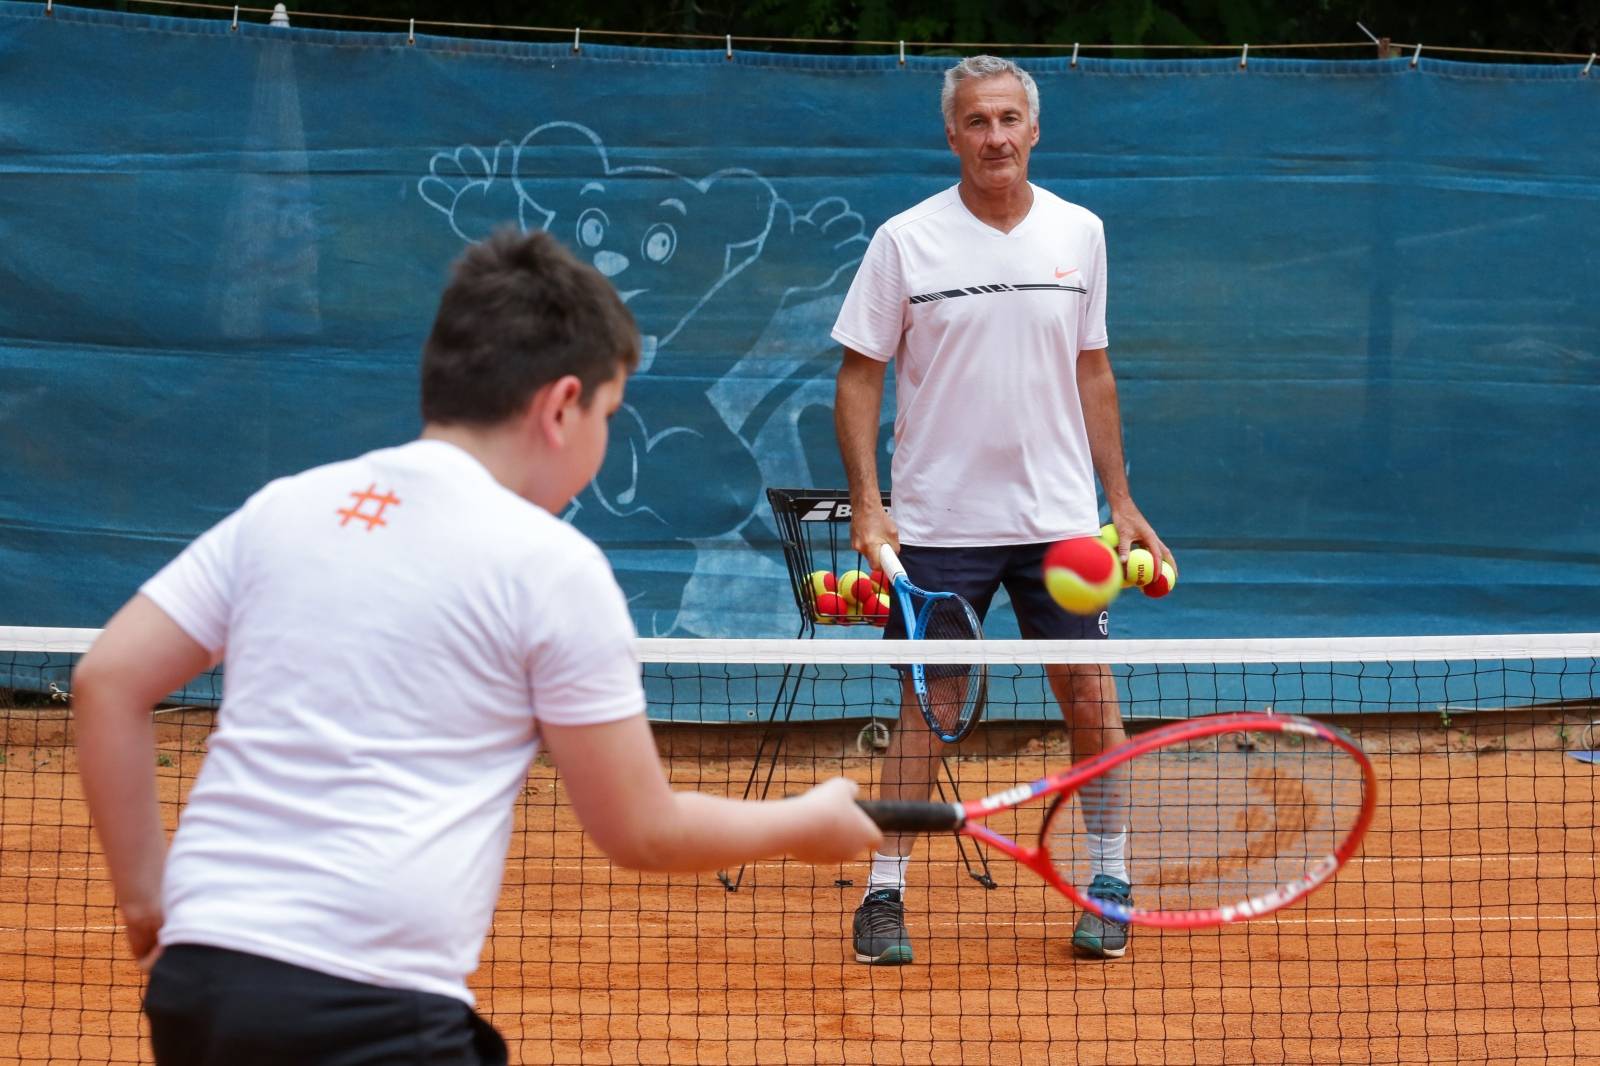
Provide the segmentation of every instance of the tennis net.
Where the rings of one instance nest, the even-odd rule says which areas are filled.
[[[1076,913],[1029,873],[952,836],[921,843],[909,869],[906,915],[918,961],[903,967],[860,967],[850,951],[851,916],[868,881],[866,860],[823,870],[777,861],[703,877],[647,877],[611,867],[580,832],[547,759],[532,767],[520,804],[501,904],[474,983],[481,1008],[510,1039],[514,1062],[1320,1063],[1581,1062],[1600,1054],[1600,906],[1595,856],[1600,797],[1589,753],[1600,747],[1600,635],[1059,644],[997,642],[924,649],[926,661],[984,662],[991,676],[984,724],[962,747],[944,749],[935,784],[946,797],[977,798],[1067,765],[1072,750],[1046,676],[1046,662],[1108,663],[1130,733],[1167,719],[1243,709],[1329,717],[1358,738],[1380,773],[1379,815],[1357,859],[1312,899],[1267,918],[1221,929],[1136,933],[1128,956],[1111,963],[1074,959],[1068,947]],[[151,1061],[138,1016],[139,977],[120,946],[110,889],[77,786],[69,671],[92,631],[11,629],[0,637],[0,1063]],[[869,639],[797,641],[640,641],[651,713],[673,785],[729,795],[785,795],[842,772],[872,791],[898,711],[897,652]],[[156,768],[165,817],[174,824],[213,727],[222,680],[207,675],[157,714]]]

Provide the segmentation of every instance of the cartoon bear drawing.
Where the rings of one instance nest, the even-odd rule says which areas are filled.
[[[696,179],[656,165],[617,165],[593,129],[559,120],[538,126],[515,144],[505,140],[488,152],[469,146],[435,154],[417,189],[424,200],[445,215],[462,240],[477,240],[507,222],[551,232],[612,281],[636,318],[643,342],[640,369],[629,385],[626,406],[612,422],[612,442],[602,470],[567,516],[612,554],[643,631],[660,635],[673,631],[690,570],[670,574],[648,563],[635,583],[624,573],[630,547],[675,542],[686,548],[745,529],[762,498],[763,480],[747,413],[712,397],[756,344],[776,314],[787,307],[841,295],[866,247],[863,219],[841,197],[822,198],[802,212],[784,200],[769,181],[749,169],[727,168]],[[817,353],[832,346],[825,332],[806,342],[804,374],[815,377]]]

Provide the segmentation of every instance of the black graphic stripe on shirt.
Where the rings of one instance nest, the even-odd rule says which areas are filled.
[[[917,304],[964,296],[1026,291],[1056,291],[1086,294],[1086,290],[1083,286],[1067,285],[1056,283],[1018,283],[1016,284],[990,284],[944,290],[911,296],[909,300],[910,304]]]

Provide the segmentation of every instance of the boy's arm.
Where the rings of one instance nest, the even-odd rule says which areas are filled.
[[[87,802],[107,860],[133,952],[145,967],[153,961],[157,933],[162,923],[161,888],[166,842],[156,798],[154,739],[151,712],[156,703],[213,664],[213,655],[191,638],[151,600],[139,594],[119,610],[73,672],[72,694],[80,773]]]
[[[539,731],[560,772],[579,820],[603,852],[619,865],[652,872],[702,872],[785,854],[813,863],[831,864],[857,857],[881,844],[882,834],[854,803],[855,783],[838,777],[794,798],[770,802],[747,802],[670,789],[647,721],[643,714],[603,724],[558,726],[542,723]]]

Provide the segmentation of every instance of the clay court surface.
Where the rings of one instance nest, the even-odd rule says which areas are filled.
[[[850,915],[866,880],[865,862],[826,871],[775,862],[748,869],[737,893],[710,877],[644,878],[612,868],[582,841],[551,767],[534,767],[519,816],[502,905],[475,984],[482,1009],[510,1039],[514,1063],[1403,1063],[1600,1062],[1600,945],[1597,941],[1596,769],[1566,757],[1589,718],[1533,714],[1425,720],[1345,720],[1375,759],[1384,788],[1378,821],[1357,860],[1316,897],[1275,916],[1222,930],[1138,935],[1129,957],[1110,963],[1075,961],[1067,950],[1074,910],[1003,857],[992,859],[993,891],[969,879],[952,838],[937,839],[913,863],[909,912],[919,963],[899,968],[867,968],[847,959]],[[51,707],[0,711],[5,728],[0,796],[0,1063],[148,1063],[137,1011],[140,979],[117,938],[103,863],[89,837],[65,712]],[[659,732],[677,784],[739,795],[749,776],[756,732],[739,727],[673,728]],[[951,764],[969,798],[1038,776],[1065,761],[1062,737],[997,730],[979,734]],[[872,756],[858,752],[853,728],[792,733],[776,768],[772,789],[788,793],[829,772],[871,780]],[[162,715],[157,773],[171,818],[202,757],[211,715],[192,711]]]

